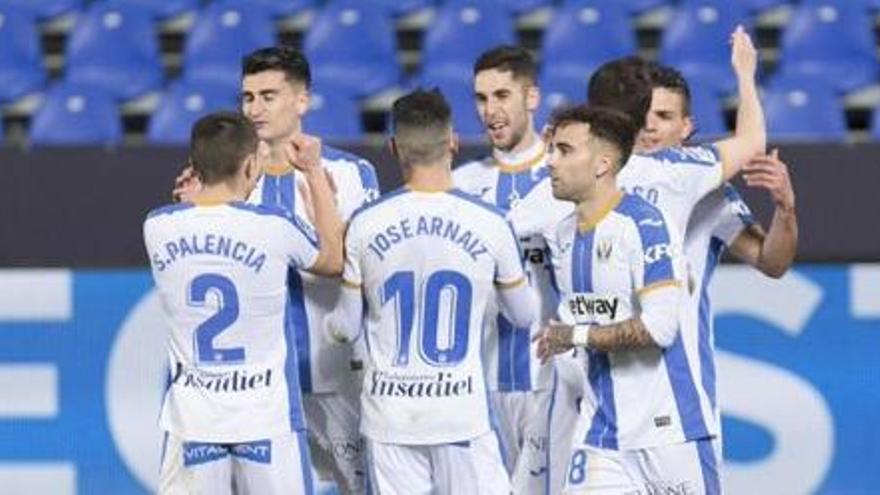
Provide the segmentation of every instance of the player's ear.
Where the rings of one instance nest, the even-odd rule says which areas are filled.
[[[388,150],[397,162],[401,162],[401,158],[399,152],[396,141],[394,137],[390,137],[387,141]]]
[[[679,137],[682,142],[688,140],[694,132],[695,128],[693,117],[691,115],[687,115],[683,117],[684,123],[681,134]]]
[[[540,104],[541,100],[541,94],[540,89],[537,85],[533,84],[529,84],[526,88],[526,104],[528,112],[535,112],[538,108]]]
[[[455,130],[450,130],[449,143],[449,149],[450,153],[454,156],[458,153],[460,146],[458,134],[453,131]]]
[[[311,94],[309,89],[305,86],[299,85],[295,90],[294,102],[295,112],[300,118],[307,113],[310,107],[311,101]]]

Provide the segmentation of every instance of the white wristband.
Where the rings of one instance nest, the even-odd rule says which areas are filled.
[[[589,335],[592,325],[579,324],[574,326],[572,334],[572,344],[576,347],[589,347]]]

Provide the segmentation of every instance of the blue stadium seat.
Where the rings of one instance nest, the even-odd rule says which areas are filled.
[[[544,92],[554,92],[566,95],[569,99],[580,100],[586,95],[587,80],[594,70],[608,60],[636,53],[637,45],[629,14],[625,7],[615,2],[591,0],[570,0],[558,9],[545,30],[542,52],[542,80],[541,87]]]
[[[472,85],[472,70],[474,62],[481,52],[497,45],[515,43],[513,16],[499,15],[480,0],[449,0],[439,10],[436,18],[426,31],[422,55],[421,81],[425,84],[439,84],[434,82],[449,79],[457,79]]]
[[[628,9],[632,14],[638,14],[661,7],[669,6],[672,3],[671,0],[610,0],[610,2],[616,3]]]
[[[311,90],[311,106],[304,118],[303,126],[306,132],[328,139],[345,140],[360,140],[363,132],[359,101],[352,95],[330,85],[322,85]]]
[[[331,84],[340,91],[365,96],[397,84],[400,74],[396,59],[395,31],[390,19],[382,10],[363,6],[354,2],[331,1],[320,13],[304,38],[304,50],[309,58],[315,85],[319,87],[325,84]]]
[[[875,141],[880,141],[880,105],[874,109],[872,118],[871,133],[872,136]]]
[[[749,11],[755,13],[764,11],[776,7],[787,4],[790,5],[795,2],[792,0],[739,0]]]
[[[727,134],[728,132],[725,122],[724,114],[722,104],[719,98],[714,92],[707,88],[698,84],[696,85],[690,85],[691,99],[691,114],[695,127],[695,134],[699,137],[706,137],[710,136],[715,137]]]
[[[575,104],[583,101],[581,97],[573,97],[568,93],[547,89],[542,84],[541,102],[535,113],[534,122],[536,129],[540,130],[547,124],[554,111],[561,106]],[[580,89],[581,93],[585,92],[586,84],[584,83]]]
[[[553,5],[553,0],[483,0],[488,3],[492,4],[496,7],[506,8],[510,12],[516,15],[518,15],[532,11],[542,7]]]
[[[831,87],[817,80],[793,79],[779,79],[770,84],[763,92],[762,98],[768,133],[768,141],[842,141],[846,139],[847,127],[844,112],[838,96]]]
[[[46,78],[46,73],[42,63],[42,53],[40,39],[34,16],[31,12],[15,7],[0,5],[0,102],[10,101],[39,89],[44,85]]]
[[[31,123],[29,134],[31,144],[39,146],[46,145],[114,145],[120,143],[122,138],[122,128],[121,119],[115,101],[101,89],[61,82],[55,85],[48,91],[42,104],[35,114]]]
[[[473,83],[459,78],[448,78],[441,81],[421,85],[426,89],[436,87],[441,91],[451,107],[454,130],[463,141],[478,141],[484,139],[484,130],[476,109],[473,90]]]
[[[159,19],[165,19],[189,11],[195,11],[199,6],[199,0],[105,0],[105,3],[117,6],[130,6],[139,7],[146,10],[153,16]]]
[[[203,84],[222,85],[237,90],[240,84],[241,58],[251,51],[276,44],[274,22],[267,10],[243,8],[230,0],[221,0],[206,7],[200,14],[187,38],[184,50],[184,78],[194,83]]]
[[[779,73],[782,78],[818,78],[830,84],[839,91],[847,92],[877,81],[878,65],[875,53],[876,47],[873,31],[873,20],[860,5],[826,1],[808,0],[798,8],[783,34],[781,44]]]
[[[48,19],[63,14],[77,11],[81,9],[84,3],[83,0],[1,0],[0,6],[8,6],[25,8],[41,19]]]
[[[730,51],[729,38],[737,24],[747,24],[747,12],[741,4],[724,0],[685,0],[677,9],[662,36],[659,61],[678,68],[688,80],[700,80],[717,92],[728,92],[735,89],[736,82],[735,75],[730,64]]]
[[[189,142],[191,127],[197,119],[209,112],[221,110],[236,110],[238,106],[237,93],[226,88],[207,85],[195,85],[179,79],[171,85],[162,97],[158,106],[151,116],[147,130],[147,141],[153,144],[166,145],[182,145]]]
[[[94,5],[79,18],[67,46],[66,55],[67,70],[66,79],[72,83],[94,86],[117,98],[128,99],[160,87],[163,77],[158,43],[153,21],[148,11],[140,7],[102,4]]]
[[[373,0],[373,4],[377,5],[385,9],[387,13],[393,16],[399,16],[411,13],[417,10],[435,5],[437,2],[434,0]],[[352,0],[357,2],[362,0]]]
[[[315,0],[234,0],[244,8],[252,7],[267,10],[273,16],[279,17],[293,15],[299,13],[315,6]]]

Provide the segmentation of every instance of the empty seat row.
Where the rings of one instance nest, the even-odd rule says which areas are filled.
[[[152,0],[108,0],[93,5],[78,21],[66,48],[66,77],[69,81],[100,86],[119,99],[128,99],[162,86],[163,74],[155,24],[147,13],[150,6],[162,5]],[[311,61],[317,84],[329,83],[358,96],[365,96],[405,82],[397,60],[394,25],[382,9],[370,8],[361,0],[331,0],[320,11],[304,39],[304,49]],[[818,77],[845,93],[877,81],[878,65],[871,21],[857,2],[838,5],[818,0],[805,0],[783,35],[779,74],[785,77]],[[610,58],[633,53],[638,49],[631,23],[631,3],[612,0],[568,0],[557,9],[546,30],[542,51],[544,86],[575,98],[592,69]],[[241,55],[254,49],[276,43],[271,7],[243,8],[243,0],[220,0],[202,10],[186,41],[183,51],[184,78],[196,83],[236,86]],[[735,81],[729,66],[728,36],[736,24],[750,21],[744,4],[722,0],[683,0],[662,37],[659,60],[679,68],[690,80],[698,80],[720,94],[734,90]],[[425,34],[420,78],[449,84],[466,84],[475,55],[491,45],[516,42],[513,22],[509,16],[495,15],[491,4],[515,0],[448,0]],[[38,34],[31,11],[0,2],[0,83],[0,102],[12,100],[46,85]],[[295,2],[279,2],[292,9]]]
[[[123,135],[118,104],[99,88],[80,84],[58,83],[47,92],[42,105],[32,119],[29,131],[31,142],[36,145],[109,145],[121,143]],[[763,89],[762,96],[770,140],[844,141],[848,135],[844,111],[834,90],[820,81],[779,80]],[[201,116],[211,111],[237,108],[237,96],[223,87],[194,85],[184,79],[172,84],[165,93],[159,106],[150,119],[147,131],[147,142],[163,145],[184,145],[188,140],[191,125]],[[312,94],[312,106],[304,121],[304,126],[308,131],[329,139],[356,140],[362,138],[361,113],[357,99],[341,96],[331,87],[325,92],[318,91]],[[692,93],[692,113],[699,136],[716,136],[727,132],[720,100],[712,92],[695,89]],[[444,92],[452,105],[456,130],[465,139],[473,140],[480,139],[483,131],[475,111],[472,93],[453,92]],[[548,117],[553,108],[566,101],[545,96],[539,113],[539,125]],[[880,140],[880,109],[874,112],[873,135]]]

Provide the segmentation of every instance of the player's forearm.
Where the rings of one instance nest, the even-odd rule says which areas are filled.
[[[498,291],[501,305],[501,312],[516,328],[531,328],[538,316],[538,304],[533,290],[532,290],[524,279],[521,283],[513,287],[503,288]]]
[[[737,110],[735,134],[734,135],[735,145],[739,148],[736,154],[726,168],[725,173],[725,180],[730,179],[740,171],[748,159],[757,154],[764,153],[766,146],[766,129],[764,115],[754,77],[750,75],[739,75],[738,80],[738,93],[739,101]]]
[[[786,272],[793,262],[796,253],[798,238],[798,228],[796,214],[794,207],[789,208],[777,207],[774,213],[770,228],[763,241],[758,259],[757,268],[763,273],[770,277],[779,278]]]
[[[344,225],[337,210],[332,190],[327,177],[323,169],[316,169],[304,174],[308,184],[315,218],[314,219],[315,228],[319,237],[321,273],[327,275],[340,275],[343,267],[343,241]]]
[[[659,347],[639,317],[635,317],[618,323],[591,328],[588,339],[588,347],[598,351],[609,352],[655,348]]]

